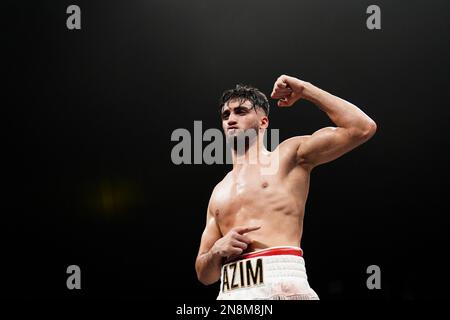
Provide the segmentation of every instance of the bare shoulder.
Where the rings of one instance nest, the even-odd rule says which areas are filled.
[[[213,193],[219,191],[220,191],[221,188],[228,183],[231,178],[232,171],[229,171],[223,178],[222,180],[218,182],[214,188]]]
[[[223,179],[216,184],[213,190],[211,195],[209,207],[214,206],[216,200],[218,196],[224,188],[229,182],[231,178],[231,171],[229,171],[223,178]]]
[[[280,143],[280,144],[278,147],[285,149],[296,148],[294,149],[298,148],[301,143],[307,140],[310,136],[311,135],[305,135],[301,136],[295,136],[287,139]]]
[[[280,153],[281,156],[294,157],[296,157],[299,146],[307,140],[310,136],[309,135],[306,135],[302,136],[297,136],[289,138],[280,143],[278,147],[277,148]]]
[[[297,168],[298,169],[303,169],[307,171],[311,171],[313,167],[303,161],[301,156],[300,158],[299,150],[300,146],[305,143],[309,138],[310,140],[311,135],[304,135],[302,136],[295,136],[285,140],[278,146],[281,159],[285,159],[287,164],[288,163],[291,165],[287,166],[291,169]]]

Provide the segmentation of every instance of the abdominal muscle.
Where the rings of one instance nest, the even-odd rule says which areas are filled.
[[[303,223],[302,221],[303,215],[295,214],[287,215],[281,212],[264,213],[259,216],[254,214],[250,215],[242,212],[238,212],[232,224],[230,224],[225,227],[221,228],[223,234],[226,234],[231,228],[244,226],[245,227],[261,226],[261,228],[246,234],[252,241],[243,253],[251,252],[267,248],[279,246],[291,246],[300,247]]]

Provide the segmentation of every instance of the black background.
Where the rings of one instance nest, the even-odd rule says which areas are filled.
[[[449,114],[449,5],[444,1],[203,1],[13,1],[3,6],[3,121],[2,262],[2,291],[11,297],[52,298],[91,297],[214,300],[219,286],[204,287],[196,279],[194,265],[210,193],[231,165],[174,165],[171,160],[171,133],[179,127],[193,131],[194,120],[203,121],[203,129],[219,128],[218,99],[222,91],[240,83],[250,83],[269,95],[275,80],[281,73],[299,77],[356,104],[378,123],[378,131],[370,141],[339,159],[313,170],[302,241],[310,284],[323,300],[342,299],[434,299],[449,296],[448,245]],[[279,128],[281,139],[310,133],[332,124],[325,114],[309,102],[301,101],[291,108],[277,109],[271,100],[270,128]],[[82,289],[71,291],[66,288],[66,267],[79,264],[82,274]],[[372,4],[380,5],[382,30],[366,29],[366,8]],[[73,3],[81,7],[82,30],[68,30],[66,8]],[[381,268],[381,290],[366,289],[366,268],[373,263]]]

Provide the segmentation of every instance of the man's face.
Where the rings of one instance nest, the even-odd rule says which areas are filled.
[[[222,126],[227,138],[237,137],[243,134],[246,130],[253,129],[258,133],[261,128],[267,128],[268,122],[268,118],[260,108],[253,108],[251,102],[247,100],[234,99],[227,102],[223,107],[221,115],[222,119]]]

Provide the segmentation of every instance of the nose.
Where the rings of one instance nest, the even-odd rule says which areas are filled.
[[[227,125],[230,126],[237,124],[236,117],[232,112],[229,116],[228,120],[227,121]]]

